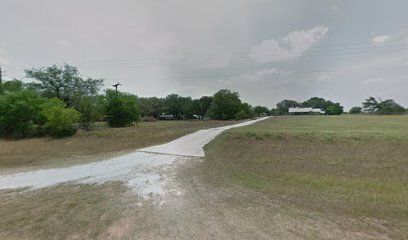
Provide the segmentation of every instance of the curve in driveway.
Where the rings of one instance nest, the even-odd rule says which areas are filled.
[[[21,188],[38,189],[64,183],[103,183],[113,181],[121,181],[125,183],[135,191],[144,196],[149,196],[152,194],[163,194],[168,178],[166,174],[176,160],[188,159],[190,157],[204,157],[203,147],[220,133],[228,129],[249,125],[265,119],[264,117],[259,119],[245,122],[228,126],[197,131],[165,144],[157,146],[141,149],[135,152],[103,161],[63,168],[46,169],[0,176],[0,190]]]
[[[140,149],[139,151],[152,153],[165,154],[177,155],[181,156],[204,157],[205,155],[203,147],[212,140],[218,135],[222,132],[228,129],[240,127],[252,124],[259,121],[266,119],[267,118],[260,118],[258,119],[244,122],[237,124],[222,127],[200,130],[177,139],[168,143],[156,146]]]

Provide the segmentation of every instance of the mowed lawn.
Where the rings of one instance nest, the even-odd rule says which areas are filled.
[[[335,221],[339,217],[358,223],[351,226],[355,231],[368,232],[375,231],[394,239],[408,239],[408,116],[388,116],[345,115],[341,116],[298,116],[274,117],[256,124],[227,131],[206,146],[207,159],[202,167],[206,173],[204,180],[215,186],[241,187],[252,190],[255,196],[263,195],[273,201],[277,201],[284,207],[296,208],[309,213],[317,213]],[[345,228],[350,228],[349,223],[344,223]]]
[[[24,168],[51,167],[76,164],[86,162],[106,159],[116,155],[121,154],[144,147],[165,143],[192,132],[203,129],[228,125],[238,123],[237,121],[159,121],[157,122],[144,122],[129,128],[108,128],[104,123],[99,123],[94,130],[87,132],[79,132],[73,136],[60,139],[46,138],[37,138],[18,140],[0,140],[0,171],[17,171]]]

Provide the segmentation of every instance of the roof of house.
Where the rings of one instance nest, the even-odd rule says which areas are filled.
[[[321,109],[315,108],[289,108],[289,113],[311,113],[309,112],[314,113],[324,113]]]

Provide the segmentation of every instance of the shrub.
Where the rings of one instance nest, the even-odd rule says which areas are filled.
[[[106,102],[107,100],[106,108],[106,112],[108,123],[111,127],[124,127],[129,126],[136,122],[140,122],[140,110],[138,105],[136,96],[129,94],[108,90],[106,93]]]
[[[0,135],[6,137],[29,137],[33,136],[37,134],[36,128],[40,122],[41,118],[39,114],[45,101],[47,100],[30,91],[25,90],[23,91],[11,92],[0,95]]]
[[[362,108],[357,106],[356,107],[352,107],[349,112],[351,114],[358,114],[362,112]]]
[[[41,113],[45,120],[45,123],[43,127],[48,134],[54,137],[62,137],[74,135],[76,131],[75,123],[79,121],[80,117],[80,113],[72,108],[65,108],[63,103],[57,99],[52,99],[48,104],[47,102],[47,107],[42,110]]]
[[[92,127],[94,124],[94,122],[99,120],[103,118],[104,112],[104,97],[102,96],[81,96],[83,97],[76,98],[74,101],[74,105],[76,110],[78,110],[81,114],[80,121],[80,127],[84,130],[89,131]]]

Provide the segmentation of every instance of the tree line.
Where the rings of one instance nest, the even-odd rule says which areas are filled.
[[[55,65],[43,68],[34,68],[25,71],[26,77],[35,80],[28,84],[16,79],[0,83],[0,137],[17,138],[21,137],[44,136],[62,137],[72,135],[79,129],[87,131],[91,129],[95,122],[107,122],[110,127],[123,127],[130,126],[143,120],[152,120],[157,119],[164,114],[170,115],[179,120],[184,119],[195,119],[238,120],[267,115],[287,115],[290,107],[309,107],[322,109],[328,115],[338,115],[343,113],[343,105],[318,97],[313,97],[303,102],[299,102],[292,100],[284,100],[278,103],[274,109],[263,106],[253,106],[242,101],[238,93],[225,89],[219,91],[211,96],[203,96],[197,99],[181,96],[177,94],[170,94],[163,98],[153,97],[139,97],[133,94],[112,90],[102,90],[104,79],[83,78],[76,67],[66,64],[62,66]],[[353,108],[350,112],[355,113],[363,111],[371,113],[388,114],[405,112],[405,109],[391,100],[382,101],[371,97],[363,103],[363,108]]]

